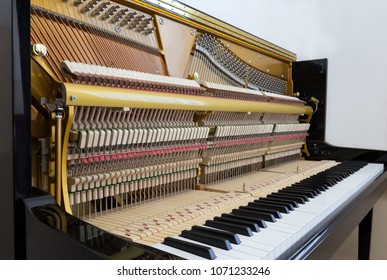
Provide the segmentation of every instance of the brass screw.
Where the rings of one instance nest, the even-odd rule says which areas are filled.
[[[47,56],[48,54],[48,52],[46,46],[40,43],[37,43],[33,45],[33,49],[32,50],[34,55],[44,57],[42,56]]]

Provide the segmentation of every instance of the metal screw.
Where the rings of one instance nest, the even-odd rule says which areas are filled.
[[[191,36],[192,35],[193,36],[195,32],[192,28],[190,31]]]
[[[71,94],[70,99],[71,101],[75,101],[76,100],[76,96],[72,95]]]
[[[199,81],[199,80],[200,76],[199,78],[199,73],[197,72],[196,71],[193,75],[194,80]]]
[[[164,21],[161,17],[159,20],[160,25],[163,25]]]
[[[115,30],[118,34],[121,30],[121,27],[118,25],[116,27],[115,25]]]
[[[37,43],[33,45],[33,51],[34,55],[39,56],[47,56],[48,52],[46,46],[42,44],[38,43]]]

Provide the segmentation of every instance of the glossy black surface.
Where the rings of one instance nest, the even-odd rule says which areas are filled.
[[[2,134],[0,146],[1,150],[2,173],[1,199],[0,204],[1,212],[5,213],[2,236],[4,244],[0,244],[2,249],[1,258],[14,258],[21,259],[25,258],[25,220],[22,199],[31,196],[30,184],[31,180],[30,123],[31,114],[30,109],[30,73],[29,30],[30,26],[29,19],[29,1],[18,0],[14,1],[8,0],[1,3],[0,27],[1,49],[1,70],[0,77],[1,93],[0,112],[1,125],[0,130]]]
[[[294,92],[299,92],[300,96],[300,99],[304,100],[315,109],[314,103],[309,100],[314,97],[319,100],[318,108],[311,121],[308,140],[317,141],[323,141],[325,138],[325,125],[326,103],[327,76],[328,66],[328,59],[317,59],[319,60],[299,61],[292,63],[292,77],[294,85]]]
[[[371,209],[359,224],[359,228],[358,230],[359,234],[358,243],[358,259],[361,260],[369,260],[370,258],[371,234],[372,236],[372,225],[373,209]]]
[[[2,222],[2,238],[0,238],[0,259],[11,259],[15,258],[14,240],[14,206],[13,175],[13,96],[13,92],[12,57],[13,53],[12,48],[12,0],[1,1],[0,16],[0,66],[0,79],[1,91],[0,114],[0,130],[3,134],[0,138],[0,159],[3,164],[0,172],[2,180],[0,190],[0,212],[3,213]]]
[[[14,79],[13,88],[13,107],[14,117],[13,121],[14,131],[14,153],[13,157],[14,161],[14,187],[15,209],[16,216],[14,221],[15,227],[15,250],[17,259],[26,259],[25,243],[26,241],[25,235],[26,229],[25,217],[23,215],[23,199],[31,196],[31,108],[30,47],[30,12],[29,5],[30,1],[18,0],[13,2],[13,8],[17,13],[17,17],[14,13],[13,22],[13,75]]]
[[[132,242],[131,240],[116,236],[100,229],[67,213],[55,203],[54,198],[37,190],[33,198],[25,199],[27,232],[26,231],[27,245],[27,259],[121,259],[132,260],[139,259],[143,260],[168,259],[179,259],[179,258],[169,254],[164,253],[150,247]]]

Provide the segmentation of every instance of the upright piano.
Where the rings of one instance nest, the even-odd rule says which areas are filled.
[[[373,206],[385,189],[387,176],[384,172],[385,153],[333,148],[325,143],[321,130],[325,124],[324,115],[327,60],[297,62],[295,54],[175,0],[33,0],[29,1],[17,0],[4,3],[2,36],[5,40],[1,81],[6,93],[1,112],[4,142],[1,146],[2,159],[7,163],[0,200],[5,218],[3,258],[36,259],[297,259],[327,259],[351,231],[359,224],[359,258],[368,259]]]

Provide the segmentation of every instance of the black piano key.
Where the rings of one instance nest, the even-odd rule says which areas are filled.
[[[268,198],[263,197],[253,201],[256,202],[260,202],[267,203],[273,205],[285,206],[289,211],[293,211],[294,209],[293,205],[292,204],[285,201],[274,200],[269,198]]]
[[[298,207],[298,203],[295,201],[294,200],[281,197],[263,197],[258,200],[274,202],[286,203],[288,204],[287,207],[292,207],[296,208]],[[294,210],[293,208],[292,210]]]
[[[266,222],[264,220],[256,218],[246,217],[241,215],[235,214],[231,214],[225,213],[220,216],[223,217],[228,218],[241,220],[249,222],[253,222],[257,224],[260,228],[266,228],[267,226]]]
[[[250,228],[245,226],[237,225],[225,222],[214,221],[212,220],[207,220],[205,223],[206,226],[212,227],[223,230],[228,231],[246,236],[252,236],[253,234]]]
[[[327,170],[323,173],[324,175],[324,177],[337,179],[339,180],[344,178],[350,176],[351,172],[350,174],[349,170],[331,170]]]
[[[304,200],[304,202],[308,202],[309,200],[308,196],[304,194],[298,193],[294,193],[294,192],[292,193],[284,191],[281,192],[277,191],[278,192],[274,192],[274,194],[287,195],[300,198]]]
[[[340,177],[347,176],[348,172],[348,170],[326,170],[317,174],[315,175],[317,176],[313,176],[310,178],[326,178],[339,179]]]
[[[308,198],[314,198],[315,196],[312,192],[300,190],[294,189],[282,189],[277,191],[278,193],[282,193],[297,194],[303,195],[307,197]]]
[[[205,246],[188,242],[183,240],[176,239],[172,237],[166,237],[163,242],[163,244],[195,255],[208,259],[213,260],[217,257],[216,256],[212,248]]]
[[[239,244],[241,243],[240,239],[237,234],[229,232],[223,230],[219,230],[206,227],[198,226],[192,226],[191,231],[200,232],[211,235],[215,237],[219,237],[227,239],[230,243],[235,244]]]
[[[306,191],[310,192],[315,196],[317,196],[322,193],[319,189],[305,187],[295,186],[290,186],[285,188],[285,189],[298,190],[302,191]]]
[[[238,225],[246,226],[250,228],[253,232],[258,232],[260,231],[259,227],[256,223],[252,222],[245,221],[234,219],[227,218],[223,217],[214,217],[214,220],[217,221],[232,223]]]
[[[332,180],[336,180],[336,178],[334,177],[328,176],[327,174],[319,173],[321,174],[317,174],[314,176],[301,180],[301,182],[326,182]]]
[[[296,192],[296,190],[288,190],[283,189],[279,190],[275,193],[281,193],[285,194],[294,195],[302,198],[306,201],[309,201],[309,196],[304,192]]]
[[[304,192],[314,194],[312,195],[317,196],[322,193],[321,192],[321,191],[317,189],[304,187],[296,186],[289,186],[283,189],[287,190],[291,190],[304,191]]]
[[[310,188],[317,189],[321,191],[325,191],[329,189],[330,186],[326,185],[312,184],[297,182],[299,183],[295,183],[291,185],[291,187],[296,186],[294,187],[299,187]]]
[[[246,217],[262,219],[262,220],[270,222],[275,222],[276,220],[274,216],[270,214],[260,213],[253,211],[244,210],[240,209],[233,209],[232,212],[232,214],[238,214]]]
[[[275,218],[279,219],[283,218],[282,217],[278,210],[269,209],[258,206],[240,206],[239,209],[253,211],[260,213],[264,213],[273,215]]]
[[[306,178],[305,182],[318,184],[327,184],[333,186],[331,185],[337,184],[340,180],[336,178],[327,176],[318,176],[320,177],[315,177],[307,179]],[[304,182],[304,181],[302,181],[300,182]]]
[[[193,231],[183,230],[180,236],[188,239],[196,241],[213,246],[214,247],[220,248],[226,250],[231,250],[232,248],[230,243],[227,239],[219,237],[215,237],[211,235],[203,233]]]
[[[338,174],[334,174],[336,175],[324,173],[323,174],[319,174],[308,179],[310,181],[328,181],[337,183],[338,182],[341,180],[340,176],[342,175]]]
[[[307,184],[312,185],[312,184],[317,185],[323,185],[329,187],[335,186],[334,185],[338,182],[331,181],[333,180],[328,180],[321,178],[317,179],[317,178],[315,179],[309,179],[300,181],[299,183],[303,184]]]
[[[253,201],[255,202],[250,202],[249,201],[248,206],[257,206],[262,207],[268,209],[276,210],[282,213],[290,213],[289,209],[285,206],[272,204],[265,201]]]
[[[273,193],[266,196],[269,197],[277,197],[282,198],[291,199],[297,202],[297,203],[304,204],[306,203],[304,202],[306,202],[304,198],[294,195],[286,194],[277,193]]]

